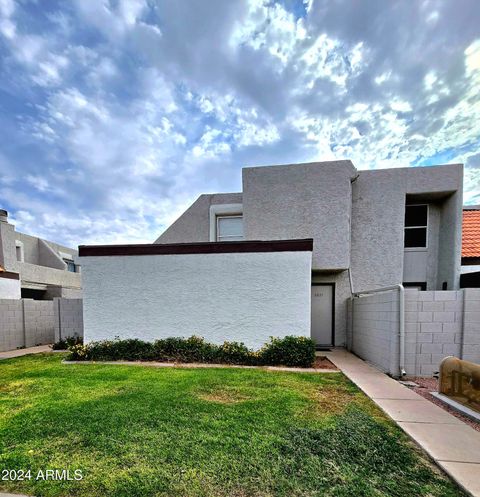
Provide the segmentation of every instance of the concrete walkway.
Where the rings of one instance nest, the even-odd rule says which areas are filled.
[[[420,396],[344,349],[335,349],[330,352],[321,352],[334,364],[387,414],[448,474],[470,495],[480,497],[480,433],[439,407]]]
[[[49,345],[42,345],[40,346],[32,347],[4,352],[0,352],[0,360],[4,359],[8,359],[22,356],[30,354],[35,354],[40,353],[51,352],[52,350]],[[0,496],[1,497],[1,493]]]

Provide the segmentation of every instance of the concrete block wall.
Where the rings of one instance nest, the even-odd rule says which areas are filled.
[[[83,337],[83,299],[68,299],[56,298],[54,301],[55,323],[55,342],[70,337]]]
[[[53,343],[60,337],[65,338],[69,336],[83,336],[82,299],[59,299],[52,301],[43,301],[28,299],[0,299],[0,352],[12,350],[20,348]]]
[[[454,356],[473,362],[480,363],[480,289],[466,289],[454,291],[422,291],[406,289],[405,294],[405,369],[408,376],[430,376],[439,370],[440,363],[446,356]],[[394,375],[398,374],[399,347],[398,326],[398,299],[395,304],[394,294],[398,296],[398,292],[393,291],[363,296],[352,300],[350,349],[359,356],[375,365],[381,370]]]
[[[457,291],[420,291],[406,289],[405,294],[405,315],[406,351],[405,358],[407,375],[416,376],[430,376],[434,373],[439,371],[439,365],[443,358],[452,355],[458,357],[462,357],[462,339],[464,310],[463,295],[463,290]]]
[[[24,332],[23,309],[23,301],[19,299],[0,299],[0,352],[16,349],[24,346],[25,338]]]
[[[480,363],[480,289],[476,288],[468,288],[463,290],[464,294],[464,315],[463,330],[462,353],[462,358],[471,362]]]
[[[44,301],[27,299],[23,299],[24,322],[25,336],[25,347],[29,347],[46,344],[53,343],[54,339],[54,322],[53,301]]]
[[[399,310],[399,297],[397,289],[380,293],[366,295],[352,300],[352,321],[353,329],[351,341],[351,348],[354,353],[376,366],[381,370],[392,375],[398,375],[398,358]]]

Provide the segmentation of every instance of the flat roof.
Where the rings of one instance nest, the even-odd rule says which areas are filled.
[[[313,239],[309,238],[307,239],[256,241],[207,242],[168,244],[137,244],[115,245],[83,245],[79,246],[79,257],[106,256],[129,256],[152,255],[195,254],[236,253],[261,252],[313,251]]]

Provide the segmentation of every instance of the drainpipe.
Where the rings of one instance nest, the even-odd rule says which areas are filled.
[[[406,375],[405,366],[405,302],[404,287],[402,284],[398,284],[371,290],[353,293],[354,297],[358,298],[363,295],[382,292],[395,289],[399,291],[399,369],[401,377]]]

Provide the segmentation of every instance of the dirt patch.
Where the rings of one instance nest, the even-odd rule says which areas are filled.
[[[356,393],[340,385],[327,385],[317,388],[308,393],[308,397],[315,401],[314,408],[324,414],[338,414],[343,412],[347,406],[356,400]]]
[[[211,392],[202,392],[197,395],[201,400],[223,404],[234,404],[243,402],[251,399],[251,397],[243,394],[237,391],[231,390],[218,390]]]
[[[339,370],[338,369],[330,360],[323,356],[317,356],[313,367],[317,369]]]
[[[415,392],[431,402],[435,404],[464,422],[480,433],[480,423],[460,413],[455,409],[447,405],[438,399],[432,396],[430,392],[438,392],[438,379],[434,378],[427,378],[415,377],[410,379],[419,385],[418,387],[409,387]]]

